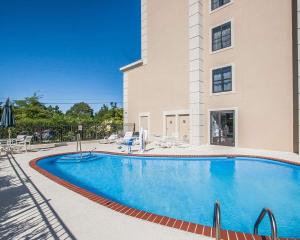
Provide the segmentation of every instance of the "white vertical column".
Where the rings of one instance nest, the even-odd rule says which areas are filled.
[[[190,124],[190,143],[194,145],[200,145],[205,143],[204,140],[205,128],[204,124],[205,120],[204,95],[203,72],[203,8],[203,0],[189,0],[189,87],[190,85],[189,92]]]
[[[147,5],[147,0],[141,0],[141,55],[143,62],[143,64],[147,64],[148,58],[148,36],[147,38],[148,32],[148,23],[147,18],[148,20]]]
[[[123,121],[125,127],[128,123],[128,75],[125,71],[125,73],[123,73]],[[128,130],[124,128],[124,131],[126,131]]]
[[[297,56],[298,64],[298,92],[297,90],[298,96],[298,132],[299,130],[298,136],[299,136],[298,140],[299,152],[300,150],[300,108],[299,110],[300,106],[300,70],[299,72],[300,68],[300,0],[297,0],[297,35],[298,43],[297,41],[298,47],[298,58]]]

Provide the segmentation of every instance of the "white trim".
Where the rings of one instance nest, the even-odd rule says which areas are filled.
[[[183,109],[185,110],[175,110],[167,111],[163,111],[163,115],[185,115],[189,114],[189,110],[187,109]]]
[[[139,113],[139,119],[138,117],[139,125],[139,131],[141,128],[141,117],[148,117],[147,121],[148,120],[147,126],[148,124],[148,137],[150,133],[150,112],[142,112],[144,113]]]
[[[230,49],[234,48],[235,43],[235,39],[234,22],[234,18],[231,18],[224,21],[210,27],[209,30],[209,52],[212,56],[212,54],[216,54]],[[212,31],[213,29],[229,22],[231,23],[231,46],[214,51],[212,51]]]
[[[203,75],[204,69],[204,51],[205,47],[203,45],[204,34],[203,29],[203,20],[204,16],[203,12],[204,0],[188,0],[188,12],[189,20],[188,29],[189,33],[188,37],[189,45],[189,97],[190,121],[189,134],[190,144],[194,145],[198,145],[205,144],[205,132],[204,125],[206,112],[205,111],[205,80]]]
[[[234,115],[235,133],[235,146],[233,147],[237,148],[239,146],[238,137],[239,133],[238,132],[238,111],[238,107],[230,107],[226,108],[222,108],[208,109],[208,125],[207,123],[208,129],[208,145],[210,145],[215,146],[211,144],[211,133],[210,128],[211,123],[210,118],[211,112],[216,111],[234,111]]]
[[[298,86],[297,94],[298,102],[298,107],[297,111],[298,117],[298,121],[297,125],[298,129],[298,150],[299,150],[298,154],[300,154],[300,0],[297,0],[295,4],[297,9],[297,23],[295,27],[297,28],[297,44],[298,50],[297,57],[298,75],[298,82],[297,80]]]
[[[143,65],[146,65],[148,62],[148,0],[141,0],[141,57],[143,61]]]
[[[212,14],[221,10],[233,4],[234,2],[234,0],[232,0],[228,3],[221,6],[213,10],[212,11],[212,7],[211,0],[208,0],[211,2],[208,4],[209,10],[209,14]]]
[[[179,138],[179,126],[178,122],[179,120],[179,116],[184,115],[188,115],[190,118],[190,111],[188,110],[172,110],[170,111],[163,111],[163,136],[164,138],[167,137],[166,134],[166,117],[169,116],[174,116],[175,118],[175,138]]]
[[[136,61],[132,63],[127,65],[120,68],[120,71],[124,72],[133,68],[135,68],[141,65],[143,65],[143,60],[140,60]]]
[[[210,96],[214,96],[225,95],[232,94],[236,93],[236,80],[235,65],[234,63],[230,63],[228,64],[223,65],[219,66],[216,66],[212,68],[210,68],[210,82],[209,80],[210,86],[209,85],[210,92]],[[222,68],[228,67],[231,66],[232,68],[232,90],[230,91],[223,92],[213,93],[213,86],[212,88],[213,82],[213,70],[216,70]]]
[[[123,117],[124,127],[128,122],[128,75],[125,71],[125,73],[123,73]]]

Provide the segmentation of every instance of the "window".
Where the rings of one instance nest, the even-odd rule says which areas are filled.
[[[213,93],[227,92],[232,91],[232,66],[227,66],[229,67],[225,67],[213,70],[212,73],[212,87]]]
[[[216,27],[212,29],[212,51],[216,51],[221,49],[230,47],[231,45],[231,22],[229,22],[217,27]]]
[[[231,0],[211,0],[211,9],[212,11],[222,6],[231,2]]]

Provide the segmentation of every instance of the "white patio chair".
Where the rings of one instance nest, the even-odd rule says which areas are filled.
[[[17,140],[11,144],[11,147],[13,150],[20,151],[23,149],[24,149],[26,153],[29,150],[27,149],[31,149],[31,143],[33,136],[24,136],[26,137],[22,140],[21,141],[21,137],[17,138],[19,140]]]
[[[117,134],[113,134],[111,135],[107,138],[106,138],[99,140],[99,143],[102,144],[109,144],[113,143],[118,139],[118,135]]]
[[[117,141],[118,144],[124,144],[128,143],[128,142],[133,136],[133,132],[126,132],[123,138],[121,138],[118,140]]]
[[[27,135],[16,135],[18,136],[14,139],[12,139],[12,143],[16,143],[23,142],[25,140],[26,136]]]
[[[8,143],[7,139],[0,139],[0,156],[2,156],[2,152],[4,152],[6,154],[8,150]]]

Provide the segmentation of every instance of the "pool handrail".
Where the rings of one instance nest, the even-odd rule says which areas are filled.
[[[271,226],[271,239],[273,240],[277,240],[277,224],[274,215],[270,209],[268,208],[263,208],[255,223],[254,228],[254,234],[257,235],[258,235],[258,228],[261,222],[264,218],[266,214],[268,214]]]
[[[76,148],[76,152],[78,152],[82,153],[81,138],[81,136],[79,132],[76,136],[76,141],[77,145]]]
[[[221,216],[220,205],[219,201],[216,201],[216,202],[214,206],[214,213],[213,226],[216,230],[216,240],[220,240],[221,238],[221,233],[220,235],[221,227]]]
[[[93,150],[94,152],[97,148],[96,147],[90,150],[89,149],[89,154],[91,157]]]

